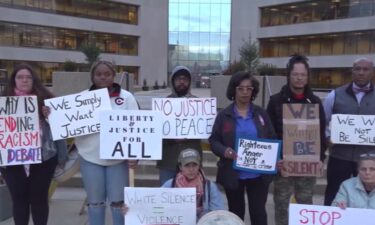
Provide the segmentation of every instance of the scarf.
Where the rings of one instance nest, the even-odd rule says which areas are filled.
[[[176,175],[175,182],[175,187],[180,188],[187,188],[189,187],[196,188],[196,194],[197,212],[201,212],[203,209],[203,205],[204,185],[204,178],[202,173],[199,173],[197,177],[193,180],[187,180],[185,176],[180,172]]]

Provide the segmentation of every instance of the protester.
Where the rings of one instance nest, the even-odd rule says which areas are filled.
[[[113,225],[124,225],[124,219],[121,210],[124,200],[124,196],[123,191],[125,186],[128,186],[128,168],[134,168],[138,161],[116,160],[108,160],[100,159],[99,154],[100,142],[99,133],[76,137],[75,141],[80,157],[81,172],[85,191],[87,192],[89,225],[101,225],[105,224],[105,212],[107,199],[110,203]],[[107,88],[109,93],[112,109],[119,110],[138,110],[138,105],[133,95],[126,91],[121,89],[120,85],[114,82],[116,72],[112,63],[107,61],[98,61],[92,65],[91,72],[91,80],[93,84],[90,89],[83,92],[91,91],[103,88]]]
[[[225,208],[223,199],[222,195],[217,186],[214,182],[212,182],[205,177],[202,167],[202,162],[200,153],[194,149],[185,149],[180,152],[178,157],[177,172],[175,176],[164,183],[161,187],[170,188],[196,188],[197,220],[207,213],[216,210],[224,210]],[[125,206],[123,208],[123,214],[126,214],[129,208]]]
[[[221,194],[217,186],[214,182],[209,181],[205,176],[202,169],[202,161],[199,152],[193,149],[186,149],[181,151],[178,157],[178,167],[177,173],[173,179],[169,179],[168,181],[164,183],[162,187],[190,188],[196,188],[197,204],[197,220],[205,214],[212,211],[217,210],[221,210],[225,209],[223,199]]]
[[[241,135],[250,138],[275,138],[275,134],[270,120],[265,110],[252,103],[259,91],[259,83],[249,72],[236,72],[231,78],[229,82],[226,95],[229,100],[235,101],[224,109],[217,115],[209,141],[214,154],[221,158],[218,163],[217,182],[224,187],[228,203],[229,211],[233,212],[243,220],[245,212],[245,205],[244,192],[246,189],[251,223],[253,225],[267,225],[267,217],[265,205],[267,200],[268,190],[269,185],[272,179],[271,175],[263,175],[256,173],[251,173],[233,169],[233,161],[238,157],[234,147],[236,140],[236,136]]]
[[[370,115],[375,115],[375,96],[373,80],[374,74],[373,62],[367,58],[359,58],[354,61],[352,72],[352,82],[337,88],[328,94],[324,102],[324,107],[327,123],[331,120],[331,115],[334,114]],[[340,186],[343,181],[357,175],[357,162],[361,154],[373,152],[375,154],[375,146],[337,144],[333,144],[330,148],[329,158],[327,168],[327,183],[324,204],[328,206],[331,204]],[[329,142],[330,139],[329,126],[326,130],[327,141]]]
[[[332,203],[333,206],[337,206],[343,209],[347,207],[354,208],[360,208],[375,209],[375,154],[363,154],[359,156],[358,167],[358,176],[350,178],[342,183],[338,192],[335,198]]]
[[[175,167],[176,166],[179,154],[183,149],[189,148],[196,149],[201,155],[202,153],[201,141],[198,139],[163,139],[162,148],[163,148],[162,155],[162,160],[157,161],[157,166],[159,169],[159,177],[160,185],[164,184],[167,180],[173,178],[176,172]],[[191,74],[190,70],[186,67],[182,66],[177,66],[173,71],[171,76],[172,92],[167,98],[192,98],[197,97],[190,93],[191,85]]]
[[[38,102],[39,122],[41,138],[41,147],[42,163],[38,164],[22,165],[16,165],[0,167],[0,170],[6,182],[10,192],[13,204],[13,217],[15,225],[29,225],[30,211],[34,225],[46,225],[48,220],[49,211],[48,200],[48,193],[50,184],[57,164],[62,165],[67,161],[67,147],[65,141],[53,141],[51,131],[48,123],[44,115],[45,108],[44,104],[44,100],[54,97],[52,93],[47,88],[43,86],[41,81],[38,76],[32,68],[24,63],[15,68],[10,77],[6,89],[2,95],[5,96],[36,96]]]
[[[305,56],[297,55],[293,55],[289,60],[286,67],[287,73],[287,84],[282,87],[280,92],[270,97],[270,100],[267,107],[267,111],[277,134],[278,139],[283,140],[283,104],[319,104],[320,135],[320,158],[322,167],[325,156],[325,121],[324,110],[320,98],[314,95],[309,86],[309,77],[310,73],[308,60]],[[293,192],[297,203],[304,204],[313,204],[313,191],[316,181],[316,177],[298,176],[292,176],[284,177],[280,171],[274,178],[274,190],[273,194],[275,211],[275,225],[288,225],[288,213],[289,203]],[[283,170],[283,159],[278,164],[279,170]]]

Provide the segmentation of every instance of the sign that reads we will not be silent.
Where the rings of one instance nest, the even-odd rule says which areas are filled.
[[[48,118],[51,126],[52,135],[54,140],[64,139],[96,133],[100,132],[99,117],[98,112],[100,111],[112,109],[109,96],[107,89],[100,89],[98,90],[81,92],[81,93],[70,95],[45,100],[45,105],[50,108],[51,112]]]
[[[152,98],[152,110],[161,112],[163,117],[163,138],[172,139],[183,139],[187,138],[192,139],[207,139],[211,134],[214,121],[217,113],[216,102],[216,98]]]
[[[362,145],[375,145],[375,115],[361,115],[339,114],[333,114],[331,121],[331,139],[332,143],[339,144]]]
[[[41,155],[41,143],[39,123],[38,104],[36,96],[9,96],[7,97],[0,97],[0,166],[16,165],[41,163],[42,158]]]

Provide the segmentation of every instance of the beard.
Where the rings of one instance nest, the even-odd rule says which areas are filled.
[[[188,86],[184,85],[179,85],[175,87],[175,91],[178,97],[181,97],[186,95],[187,93],[188,95],[188,88],[189,90]]]

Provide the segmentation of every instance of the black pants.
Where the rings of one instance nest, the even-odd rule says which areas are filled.
[[[225,191],[228,202],[229,211],[232,212],[244,220],[245,210],[245,196],[244,194],[245,188],[247,193],[250,219],[252,225],[267,225],[267,218],[266,207],[265,207],[267,199],[268,191],[269,184],[265,183],[261,177],[258,177],[253,179],[239,180],[239,184],[237,189],[233,190],[226,189]]]
[[[333,157],[329,157],[327,168],[327,184],[326,188],[325,193],[324,205],[329,206],[331,205],[337,193],[342,182],[352,177],[357,175],[357,164],[356,162],[339,159]]]
[[[49,211],[48,202],[48,192],[49,188],[57,163],[57,157],[54,157],[40,164],[34,164],[30,165],[30,173],[28,177],[26,175],[25,169],[23,165],[9,166],[0,169],[1,172],[5,179],[11,195],[13,203],[13,218],[16,225],[29,225],[30,209],[34,225],[47,225]]]

